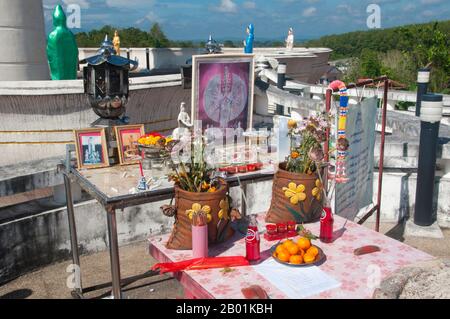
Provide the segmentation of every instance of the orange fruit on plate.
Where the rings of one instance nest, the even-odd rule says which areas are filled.
[[[282,246],[286,248],[287,249],[291,246],[296,244],[291,240],[286,240],[286,241],[282,243]]]
[[[316,257],[318,256],[319,252],[318,248],[316,246],[312,246],[305,252],[308,254],[312,255]]]
[[[281,261],[285,262],[289,262],[291,255],[290,257],[289,253],[285,252],[280,252],[282,253],[278,253],[278,259]]]
[[[311,247],[311,243],[309,239],[303,237],[298,240],[297,245],[299,248],[305,251],[306,251]]]
[[[304,250],[303,250],[299,248],[298,255],[300,255],[302,258],[305,254]]]
[[[292,264],[298,265],[303,263],[303,259],[302,256],[298,255],[294,255],[290,257],[289,262]]]
[[[291,245],[287,248],[287,249],[290,255],[296,255],[298,254],[300,249],[299,249],[297,245],[293,244]]]
[[[277,246],[275,252],[278,254],[283,253],[281,252],[289,253],[287,249],[282,245],[281,244]]]
[[[310,254],[305,254],[303,257],[304,262],[307,263],[313,263],[315,261],[316,257]]]

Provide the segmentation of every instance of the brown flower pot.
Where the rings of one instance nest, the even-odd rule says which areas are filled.
[[[208,225],[208,241],[209,245],[218,243],[229,239],[234,233],[230,226],[230,219],[219,219],[218,214],[221,209],[220,205],[221,201],[227,199],[228,193],[228,187],[225,181],[215,193],[195,193],[185,191],[176,186],[175,189],[175,202],[176,208],[175,223],[170,238],[166,245],[166,248],[178,250],[188,250],[192,249],[192,224],[186,213],[187,210],[191,209],[193,204],[197,203],[203,206],[207,205],[211,208],[212,220]]]
[[[313,190],[316,186],[316,181],[319,179],[317,174],[308,175],[308,174],[293,173],[285,170],[286,163],[281,163],[279,169],[274,177],[273,184],[271,205],[267,215],[266,216],[266,222],[271,223],[280,223],[294,220],[298,223],[309,223],[319,221],[322,211],[322,206],[323,194],[319,200],[312,195]],[[305,186],[306,199],[299,204],[295,205],[291,204],[290,199],[286,197],[283,187],[287,187],[292,182],[297,185],[301,184]],[[299,214],[298,215],[292,214],[291,209]]]

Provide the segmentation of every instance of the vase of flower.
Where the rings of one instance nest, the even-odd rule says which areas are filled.
[[[300,224],[305,223],[315,222],[319,220],[322,212],[322,203],[324,195],[323,174],[327,165],[324,161],[324,157],[323,144],[326,140],[326,132],[330,127],[330,117],[325,114],[320,114],[298,122],[294,120],[290,120],[288,124],[289,130],[289,136],[291,143],[291,151],[285,162],[281,163],[278,170],[274,176],[272,194],[272,199],[269,211],[266,217],[266,222],[275,223],[287,222],[293,220]]]
[[[231,224],[232,217],[231,215],[229,191],[226,181],[222,179],[216,179],[211,176],[214,170],[208,167],[204,159],[204,144],[199,155],[193,153],[189,163],[185,163],[180,159],[176,165],[172,162],[174,169],[174,173],[170,175],[170,179],[175,182],[175,205],[172,207],[163,207],[163,212],[170,212],[175,217],[175,221],[172,233],[166,245],[167,249],[188,250],[192,249],[193,238],[192,237],[192,224],[195,218],[200,215],[205,215],[208,232],[208,244],[215,244],[228,240],[234,233]]]

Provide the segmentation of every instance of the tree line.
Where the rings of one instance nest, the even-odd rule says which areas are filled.
[[[435,92],[450,93],[450,20],[445,21],[410,25],[386,29],[353,32],[337,35],[324,36],[316,40],[307,41],[304,45],[309,46],[323,46],[333,49],[332,59],[347,59],[348,69],[344,80],[354,81],[358,78],[365,77],[372,78],[382,75],[387,75],[392,79],[405,84],[410,91],[415,89],[418,69],[428,66],[432,67],[430,88]]]

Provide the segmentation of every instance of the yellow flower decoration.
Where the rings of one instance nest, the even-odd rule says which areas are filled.
[[[229,204],[228,199],[226,198],[221,201],[219,205],[221,209],[218,214],[219,219],[221,219],[228,220]]]
[[[192,208],[186,211],[186,213],[190,220],[192,220],[194,214],[198,214],[201,210],[202,211],[206,214],[208,224],[212,219],[211,211],[211,207],[207,205],[203,206],[203,207],[199,204],[198,203],[194,203],[192,206]]]
[[[291,204],[295,205],[302,201],[306,200],[305,187],[304,185],[300,184],[298,186],[294,183],[292,182],[290,183],[289,183],[288,187],[283,187],[283,191],[285,192],[285,196],[290,199]]]
[[[312,194],[319,202],[321,199],[321,198],[323,186],[320,180],[318,178],[315,183],[316,187],[312,189]]]

